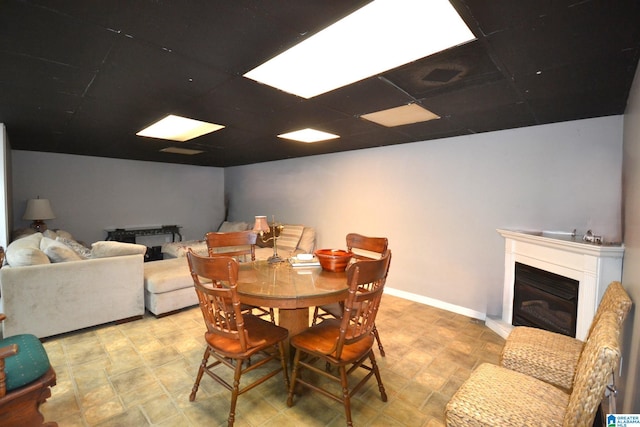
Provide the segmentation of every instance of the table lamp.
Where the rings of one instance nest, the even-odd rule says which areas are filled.
[[[277,252],[277,240],[283,228],[283,225],[276,224],[275,220],[275,216],[272,217],[273,223],[271,227],[268,225],[267,221],[266,216],[255,216],[255,221],[253,229],[254,232],[258,233],[262,242],[266,243],[273,239],[273,246],[274,252],[273,256],[269,257],[267,261],[270,263],[276,263],[284,261],[282,258],[280,258]],[[265,234],[271,232],[271,236],[265,238]]]
[[[50,202],[48,199],[40,199],[39,197],[36,199],[32,199],[28,200],[25,212],[22,219],[29,220],[33,220],[30,226],[33,229],[39,232],[47,231],[47,226],[43,220],[47,220],[56,218],[52,210]]]

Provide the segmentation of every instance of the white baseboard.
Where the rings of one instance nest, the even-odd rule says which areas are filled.
[[[486,313],[483,313],[463,307],[420,295],[392,288],[385,287],[384,293],[394,296],[431,306],[449,311],[469,317],[481,320],[486,320]]]
[[[506,339],[510,333],[514,326],[505,322],[500,318],[491,317],[487,317],[485,321],[485,325],[503,338]]]

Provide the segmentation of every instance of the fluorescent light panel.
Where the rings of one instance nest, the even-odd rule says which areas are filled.
[[[360,117],[387,127],[392,127],[428,121],[441,118],[439,116],[424,108],[417,104],[411,104],[362,115]]]
[[[160,150],[161,152],[177,154],[188,155],[193,155],[202,153],[205,151],[199,150],[188,149],[176,147],[168,147]]]
[[[139,132],[135,135],[183,142],[221,129],[225,127],[224,126],[174,115],[169,115],[164,118]]]
[[[304,98],[310,98],[469,41],[475,38],[448,0],[376,0],[245,74],[245,77]]]
[[[309,128],[296,131],[278,135],[279,138],[289,139],[301,142],[310,143],[322,141],[339,138],[339,136],[337,135],[321,131]]]

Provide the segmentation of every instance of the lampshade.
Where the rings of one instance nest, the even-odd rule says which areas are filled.
[[[255,216],[255,222],[254,224],[253,231],[258,233],[261,232],[267,233],[271,230],[267,222],[266,216]]]
[[[55,215],[52,210],[50,202],[48,199],[32,199],[28,200],[26,209],[22,219],[29,220],[43,220],[54,219]]]

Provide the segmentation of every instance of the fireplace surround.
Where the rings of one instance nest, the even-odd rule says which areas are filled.
[[[598,244],[583,242],[580,237],[553,233],[519,231],[499,229],[497,230],[505,239],[505,267],[503,291],[503,306],[501,318],[488,317],[486,322],[487,326],[503,337],[507,337],[513,327],[515,270],[517,263],[545,271],[578,282],[575,338],[585,340],[599,301],[610,281],[621,281],[624,245]]]

